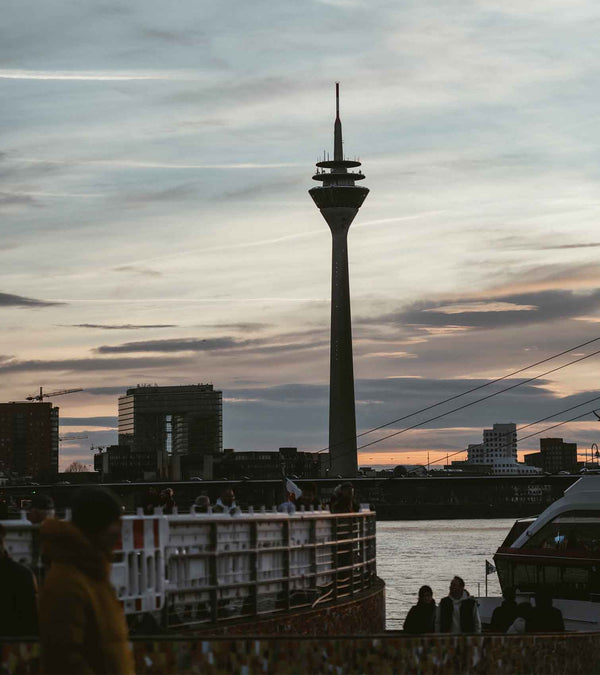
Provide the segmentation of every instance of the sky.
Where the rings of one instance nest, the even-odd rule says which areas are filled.
[[[61,413],[61,464],[91,461],[93,446],[115,443],[118,396],[139,383],[166,385],[208,382],[224,392],[224,446],[246,451],[296,445],[302,451],[327,447],[331,234],[307,193],[318,155],[333,149],[334,81],[340,81],[345,155],[360,158],[370,193],[350,231],[349,244],[358,430],[359,434],[600,336],[600,281],[598,219],[600,207],[600,13],[595,2],[574,0],[402,2],[397,0],[213,1],[59,1],[5,0],[0,35],[0,401],[21,400],[39,390],[85,389],[53,400]],[[392,465],[440,458],[481,440],[481,430],[497,422],[530,423],[600,395],[597,374],[599,355],[360,450],[361,465]],[[599,438],[600,427],[592,414],[547,433],[578,443],[582,452]],[[363,445],[478,397],[474,395],[359,438]],[[528,379],[600,348],[594,343],[518,376]],[[592,409],[593,403],[522,432],[528,434]],[[539,435],[519,442],[520,453],[538,450]]]

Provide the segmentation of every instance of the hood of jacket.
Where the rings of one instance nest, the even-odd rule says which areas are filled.
[[[74,566],[88,576],[99,580],[108,579],[110,571],[110,562],[106,555],[100,549],[96,548],[80,529],[70,522],[56,519],[46,519],[40,529],[43,556],[51,563],[57,562]]]

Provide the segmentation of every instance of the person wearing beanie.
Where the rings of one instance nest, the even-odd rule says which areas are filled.
[[[40,625],[42,669],[48,675],[92,674],[97,675],[134,675],[133,659],[128,644],[128,632],[123,611],[110,582],[110,565],[114,549],[120,538],[122,508],[114,494],[102,487],[87,487],[77,491],[72,504],[72,522],[48,519],[40,527],[43,553],[50,566],[40,594]]]
[[[51,496],[41,493],[33,496],[31,500],[30,509],[27,515],[28,520],[34,525],[41,524],[47,517],[54,517],[55,513],[54,508],[55,508],[54,501]]]

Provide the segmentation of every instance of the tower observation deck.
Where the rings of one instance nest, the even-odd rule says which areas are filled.
[[[347,241],[348,229],[370,190],[354,184],[365,178],[361,171],[351,171],[362,165],[359,161],[344,158],[341,123],[339,113],[339,83],[336,83],[336,116],[334,126],[334,149],[333,160],[325,158],[317,163],[317,171],[312,178],[323,184],[308,191],[329,226],[332,236],[332,277],[331,310],[329,438],[330,472],[333,476],[355,477],[358,469],[357,454],[351,320]]]

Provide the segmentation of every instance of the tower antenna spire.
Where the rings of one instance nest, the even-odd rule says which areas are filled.
[[[334,161],[339,161],[343,160],[342,126],[339,115],[339,82],[336,82],[336,117],[334,125]],[[343,169],[344,173],[345,169]]]

